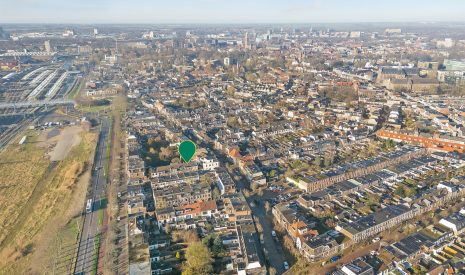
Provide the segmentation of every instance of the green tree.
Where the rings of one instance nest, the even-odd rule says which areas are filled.
[[[293,169],[297,169],[301,167],[302,165],[302,161],[298,160],[294,160],[291,164],[291,168]]]
[[[406,196],[405,193],[405,189],[403,185],[400,185],[395,189],[394,194],[400,196],[400,197],[404,197]]]
[[[210,234],[206,236],[204,236],[206,237],[202,239],[202,242],[206,247],[211,248],[212,248],[214,241],[214,240],[216,236],[215,234]]]
[[[389,149],[395,147],[396,144],[394,140],[390,139],[386,139],[384,144],[384,148],[387,149]]]
[[[403,184],[400,184],[393,193],[403,198],[406,197],[412,197],[416,195],[417,191],[415,187],[409,187]]]
[[[376,194],[368,193],[367,196],[367,203],[370,205],[376,205],[378,204],[380,200],[380,196]]]
[[[218,257],[224,254],[225,251],[221,238],[218,236],[214,239],[212,248],[212,252],[214,256],[214,257]]]
[[[207,222],[205,224],[205,229],[210,232],[211,231],[215,228],[214,227],[212,224],[213,223]]]
[[[210,252],[206,246],[200,242],[196,242],[191,244],[186,250],[185,257],[186,261],[183,267],[182,275],[206,275],[213,274],[213,265],[212,267],[213,260]]]
[[[324,158],[324,165],[325,167],[329,167],[333,162],[333,159],[331,155],[326,155]]]
[[[209,174],[205,174],[201,176],[200,177],[200,181],[203,183],[201,184],[207,186],[211,185],[212,181],[211,175]]]
[[[322,157],[318,156],[314,159],[314,165],[318,167],[321,167],[321,161],[322,163],[321,159],[321,158]]]
[[[214,200],[220,199],[221,195],[221,193],[218,187],[215,185],[213,188],[213,193],[212,195]]]
[[[275,177],[276,173],[276,169],[275,171],[274,169],[270,171],[269,174],[270,177]]]

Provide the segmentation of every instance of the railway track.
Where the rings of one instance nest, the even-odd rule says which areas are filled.
[[[0,152],[2,152],[11,141],[21,132],[29,125],[34,122],[35,118],[26,118],[26,119],[9,129],[4,133],[1,134],[0,139]]]

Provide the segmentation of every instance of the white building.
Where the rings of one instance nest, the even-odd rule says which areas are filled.
[[[439,223],[444,226],[452,230],[456,236],[457,235],[460,234],[465,231],[465,209],[463,209],[459,212],[456,212],[452,214],[445,218],[441,219]]]
[[[202,158],[201,161],[202,165],[202,169],[204,170],[208,170],[212,171],[219,167],[219,161],[215,158]]]
[[[445,38],[447,39],[437,41],[436,44],[437,47],[440,48],[450,48],[454,46],[455,45],[455,41],[454,40],[450,38]]]

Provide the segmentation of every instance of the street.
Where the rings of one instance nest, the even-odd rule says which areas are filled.
[[[107,118],[103,118],[101,124],[101,130],[96,151],[95,159],[92,174],[92,178],[90,188],[90,195],[87,197],[93,200],[93,204],[91,213],[85,213],[83,225],[76,259],[75,270],[74,274],[87,274],[92,272],[96,267],[97,260],[99,256],[98,248],[100,241],[100,236],[104,213],[103,212],[106,205],[105,201],[106,181],[105,171],[103,167],[105,164],[105,159],[110,123]]]
[[[281,274],[285,272],[283,264],[285,260],[283,249],[280,242],[276,239],[272,237],[271,232],[273,231],[272,216],[271,212],[267,213],[264,206],[266,201],[265,195],[263,196],[254,195],[248,198],[249,203],[250,205],[250,201],[257,200],[258,204],[256,202],[255,206],[251,206],[252,212],[254,216],[258,218],[263,230],[263,236],[264,244],[261,245],[265,253],[265,257],[269,265],[273,267],[276,270],[277,274]]]

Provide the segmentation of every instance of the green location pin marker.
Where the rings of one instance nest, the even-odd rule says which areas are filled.
[[[194,155],[196,151],[196,147],[195,143],[190,140],[186,140],[186,141],[181,142],[179,147],[178,150],[180,154],[182,159],[187,163],[191,160]]]

